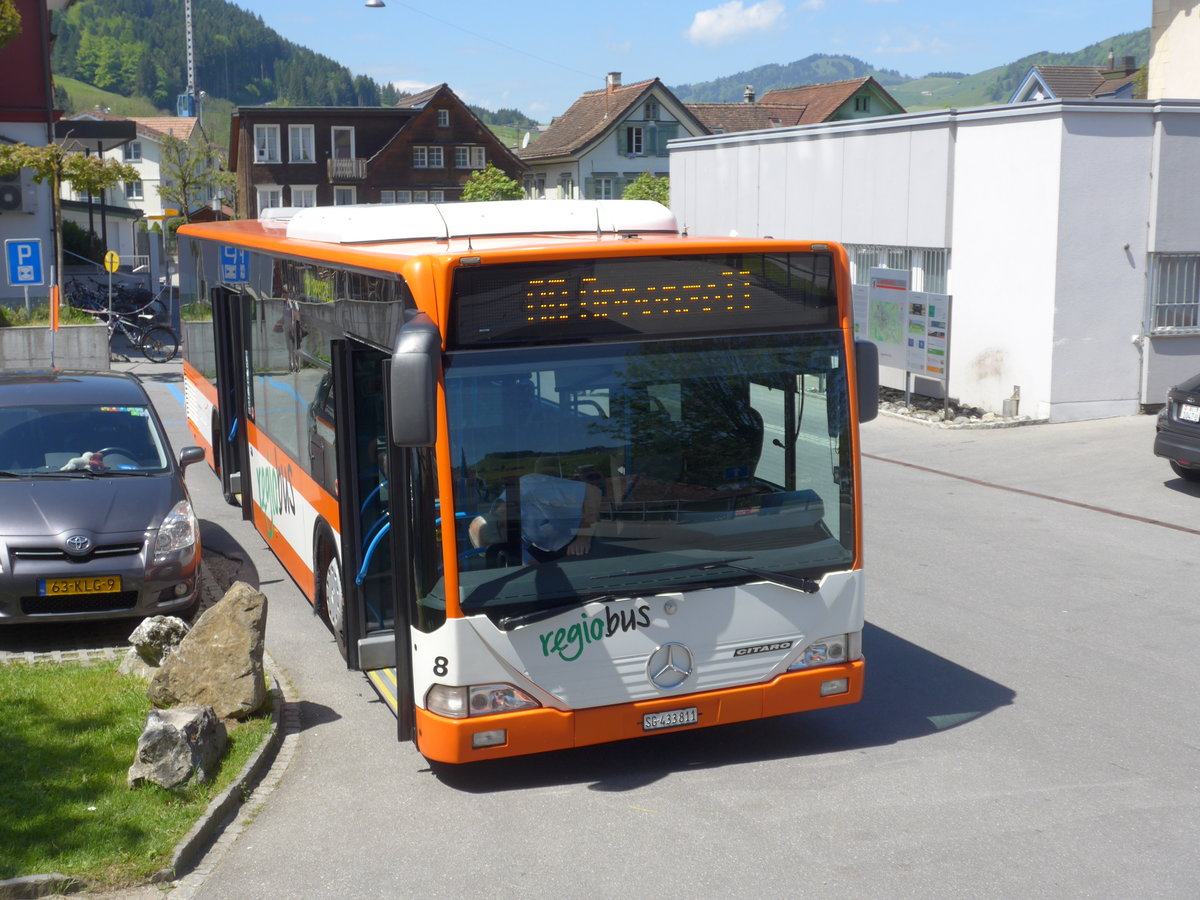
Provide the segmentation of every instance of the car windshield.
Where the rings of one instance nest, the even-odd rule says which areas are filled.
[[[452,354],[445,376],[463,610],[506,616],[597,597],[638,595],[773,578],[794,584],[851,563],[854,537],[848,408],[844,360],[837,331],[794,334]],[[439,582],[425,603],[441,603]]]
[[[50,475],[67,477],[80,474],[105,475],[153,473],[166,471],[169,464],[165,445],[147,406],[57,405],[53,406],[0,406],[0,470],[13,475]]]

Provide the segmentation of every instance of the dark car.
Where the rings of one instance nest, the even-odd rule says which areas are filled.
[[[184,448],[176,462],[161,424],[142,385],[131,376],[114,373],[39,372],[35,373],[0,373],[0,624],[147,616],[159,614],[190,616],[199,604],[198,576],[201,551],[198,523],[183,482],[183,467],[204,458],[200,447]]]
[[[1166,406],[1160,411],[1156,427],[1154,453],[1169,460],[1172,468],[1177,475],[1190,481],[1200,482],[1200,373],[1170,389]]]

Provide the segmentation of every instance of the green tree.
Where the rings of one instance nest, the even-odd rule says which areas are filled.
[[[465,183],[462,194],[462,201],[489,201],[523,199],[524,193],[521,184],[509,177],[489,162],[484,169],[473,172]]]
[[[188,219],[190,208],[197,203],[207,201],[211,195],[219,193],[227,195],[233,190],[235,177],[233,173],[222,171],[220,154],[211,145],[186,142],[168,134],[163,143],[161,158],[161,179],[158,190],[165,206],[179,209],[185,223]]]
[[[0,174],[12,174],[22,169],[28,169],[36,183],[49,183],[52,205],[52,221],[54,226],[56,275],[60,298],[63,285],[63,246],[60,198],[63,182],[69,182],[76,191],[102,196],[104,191],[122,181],[139,180],[138,170],[114,160],[67,151],[62,145],[57,143],[35,147],[20,143],[8,145],[0,145]]]
[[[649,172],[643,172],[632,182],[626,186],[622,194],[622,199],[655,201],[665,206],[669,206],[669,178],[652,176]]]
[[[15,5],[14,0],[0,0],[0,47],[4,46],[21,33],[21,16]]]

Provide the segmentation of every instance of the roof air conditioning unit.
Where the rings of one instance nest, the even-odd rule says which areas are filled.
[[[36,202],[37,196],[35,184],[24,176],[23,170],[5,175],[0,175],[0,213],[9,212],[23,212],[31,214],[36,212]]]

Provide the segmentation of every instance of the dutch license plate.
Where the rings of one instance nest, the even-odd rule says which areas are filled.
[[[1192,405],[1184,403],[1180,405],[1179,416],[1181,420],[1200,423],[1200,406]]]
[[[113,593],[121,591],[121,576],[95,576],[89,577],[42,579],[38,582],[39,594],[43,596],[55,596],[100,593]]]
[[[695,724],[698,722],[698,712],[696,707],[643,714],[643,730],[648,731]]]

